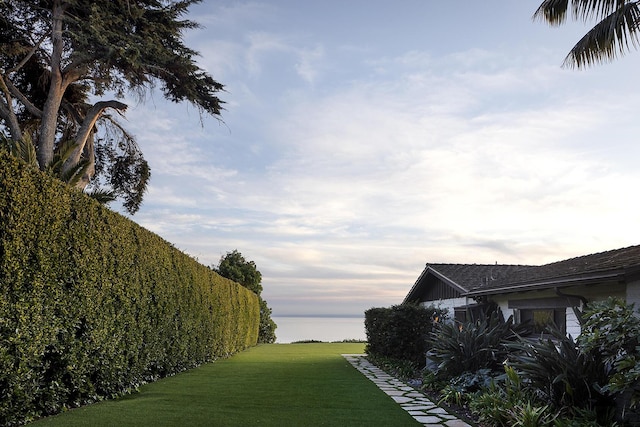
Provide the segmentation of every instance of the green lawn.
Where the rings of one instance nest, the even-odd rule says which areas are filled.
[[[32,423],[34,427],[57,426],[255,426],[414,426],[419,425],[411,416],[354,368],[340,355],[346,353],[363,353],[364,344],[352,343],[310,343],[306,344],[274,344],[258,346],[236,355],[142,387],[138,393],[117,400],[102,402]]]

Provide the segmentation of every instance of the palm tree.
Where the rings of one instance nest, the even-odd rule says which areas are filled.
[[[563,66],[582,68],[607,61],[611,61],[629,51],[631,47],[637,48],[640,44],[639,36],[640,32],[640,1],[620,0],[544,0],[532,18],[543,20],[553,26],[564,24],[570,7],[574,19],[581,19],[585,21],[593,19],[599,21],[571,50],[565,59]]]
[[[83,186],[79,186],[78,183],[85,174],[91,165],[88,160],[82,159],[79,163],[69,170],[65,170],[63,166],[75,148],[75,144],[71,140],[65,142],[60,145],[52,160],[45,168],[45,172],[54,177],[83,192],[93,199],[104,205],[116,200],[116,195],[114,191],[109,189],[99,188],[87,189]],[[35,147],[28,135],[24,135],[23,139],[15,141],[9,138],[4,133],[0,132],[0,147],[8,150],[10,154],[28,164],[38,170],[38,165]]]

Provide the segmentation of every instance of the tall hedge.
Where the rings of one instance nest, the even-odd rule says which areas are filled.
[[[0,425],[14,425],[70,407],[124,393],[138,385],[256,345],[259,322],[259,304],[257,296],[242,286],[221,277],[160,238],[124,217],[101,206],[84,195],[0,152]]]
[[[425,307],[413,304],[402,304],[386,308],[371,308],[365,312],[365,327],[367,339],[366,353],[370,355],[408,361],[421,366],[425,366],[427,347],[427,338],[437,320],[446,317],[447,310],[431,306]]]

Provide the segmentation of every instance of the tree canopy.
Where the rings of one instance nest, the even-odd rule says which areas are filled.
[[[263,288],[261,284],[262,276],[258,270],[254,261],[247,261],[238,250],[234,250],[221,257],[218,266],[213,269],[222,276],[234,281],[256,293],[259,297],[260,309],[260,322],[258,338],[258,343],[270,343],[275,342],[276,336],[275,331],[277,326],[271,318],[272,310],[268,306],[267,302],[263,299],[261,295]]]
[[[247,261],[239,251],[233,250],[221,258],[216,271],[222,276],[230,279],[240,284],[249,289],[258,295],[261,295],[263,289],[261,284],[262,276],[258,270],[254,261]]]
[[[134,138],[119,122],[117,116],[123,115],[128,106],[120,101],[129,93],[143,98],[148,89],[159,88],[166,99],[175,102],[188,102],[198,108],[200,113],[220,117],[223,102],[217,97],[223,87],[195,63],[197,53],[182,42],[183,31],[198,27],[195,22],[183,18],[189,7],[202,0],[114,0],[97,2],[90,0],[0,0],[0,125],[12,140],[33,142],[40,169],[46,169],[64,142],[72,141],[75,147],[62,166],[65,171],[73,169],[82,161],[89,165],[77,185],[80,189],[101,182],[111,187],[123,200],[124,207],[132,213],[138,210],[150,176],[150,169]]]
[[[580,39],[565,58],[564,65],[580,68],[615,59],[631,49],[639,47],[640,19],[640,1],[620,0],[544,0],[535,13],[533,19],[540,19],[552,25],[560,25],[564,23],[570,10],[574,18],[585,21],[596,20],[597,24]]]

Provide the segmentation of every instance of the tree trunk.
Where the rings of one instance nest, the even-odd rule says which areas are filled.
[[[94,132],[94,127],[101,114],[108,108],[113,108],[123,112],[127,109],[127,105],[118,101],[113,100],[111,101],[101,101],[97,103],[89,109],[76,135],[74,151],[65,162],[63,166],[63,174],[77,165],[81,158],[83,153],[87,154],[86,158],[89,160],[90,164],[88,171],[78,183],[78,188],[84,188],[95,173]]]
[[[94,130],[92,130],[86,140],[86,143],[84,149],[84,155],[87,159],[89,163],[88,167],[81,179],[77,182],[76,187],[82,190],[87,186],[92,178],[95,174],[95,134]]]
[[[0,117],[4,119],[9,129],[11,140],[22,140],[22,132],[19,123],[12,106],[13,101],[9,90],[2,75],[0,75],[0,88],[4,94],[4,96],[6,103],[0,101]]]
[[[60,0],[55,0],[52,9],[52,32],[51,36],[53,49],[52,53],[49,92],[43,110],[37,147],[37,158],[40,169],[43,169],[52,162],[55,142],[58,115],[62,99],[67,85],[63,76],[61,60],[64,46],[62,37],[63,19],[65,9]]]

